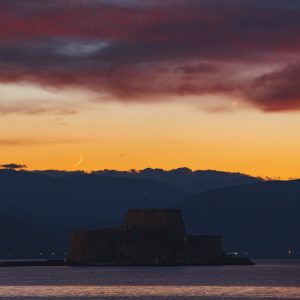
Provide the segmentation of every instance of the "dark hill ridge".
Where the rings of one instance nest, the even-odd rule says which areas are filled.
[[[300,180],[261,182],[257,179],[253,179],[255,183],[250,183],[252,178],[235,175],[229,176],[209,171],[222,180],[226,177],[228,181],[246,180],[246,184],[224,187],[199,193],[193,196],[193,192],[177,187],[192,184],[190,178],[184,180],[181,185],[179,180],[184,173],[189,174],[189,170],[177,170],[171,172],[176,181],[137,177],[131,177],[126,175],[119,177],[102,173],[87,174],[83,172],[66,172],[52,171],[48,174],[44,172],[12,171],[0,170],[1,206],[0,210],[6,217],[2,217],[6,234],[3,242],[14,241],[14,247],[21,249],[24,244],[24,237],[27,233],[26,244],[26,251],[36,251],[37,245],[45,244],[44,236],[48,246],[54,249],[65,249],[70,231],[81,229],[93,229],[118,223],[127,210],[134,207],[143,208],[159,208],[175,206],[184,210],[186,224],[190,233],[215,234],[224,234],[226,249],[249,252],[251,256],[264,257],[285,257],[289,248],[300,252],[300,243],[299,239],[300,223],[298,215],[300,211]],[[161,172],[157,169],[154,173]]]
[[[0,233],[1,237],[0,258],[8,258],[12,259],[17,258],[24,258],[28,257],[35,258],[42,257],[46,255],[50,255],[52,250],[51,250],[54,245],[57,245],[57,249],[63,250],[58,246],[62,243],[54,236],[44,232],[36,226],[32,225],[10,216],[0,211]],[[42,252],[39,257],[38,252]]]
[[[222,234],[225,239],[225,245],[228,250],[237,250],[240,252],[247,252],[253,257],[288,257],[288,250],[292,250],[292,254],[300,257],[300,240],[299,236],[300,228],[300,180],[294,180],[292,181],[280,181],[264,182],[256,184],[239,186],[234,186],[203,192],[188,199],[178,202],[174,207],[183,209],[187,227],[190,232],[198,232],[205,233]]]
[[[133,170],[129,171],[101,170],[92,172],[93,175],[97,175],[111,177],[134,179],[150,179],[162,182],[163,183],[183,189],[193,193],[198,193],[202,191],[213,189],[226,186],[255,183],[263,181],[262,179],[239,173],[234,173],[211,170],[199,170],[193,171],[187,168],[180,168],[171,170],[155,169],[148,168],[143,170],[137,171]],[[34,171],[34,172],[56,178],[66,178],[86,174],[82,171],[75,171],[71,172],[52,170],[47,170],[43,171]]]
[[[108,176],[113,176],[131,178],[144,178],[157,180],[171,185],[176,186],[194,193],[198,193],[202,191],[213,189],[220,187],[235,185],[257,183],[263,181],[262,179],[239,173],[233,173],[210,170],[199,170],[193,171],[187,168],[180,168],[171,170],[155,169],[148,168],[140,171],[125,171],[105,170],[92,172],[94,174],[98,174]]]
[[[12,171],[0,170],[1,204],[1,211],[14,218],[23,220],[25,224],[30,224],[42,231],[48,232],[54,235],[66,245],[68,240],[69,232],[76,229],[82,229],[90,224],[94,226],[104,220],[121,219],[122,215],[131,207],[139,207],[143,208],[152,207],[161,207],[170,206],[174,201],[178,201],[192,194],[178,188],[170,186],[166,184],[147,179],[140,179],[120,178],[86,174],[75,174],[71,176],[58,178],[36,173],[23,171]],[[27,242],[35,244],[32,239]],[[7,226],[9,231],[12,226]]]

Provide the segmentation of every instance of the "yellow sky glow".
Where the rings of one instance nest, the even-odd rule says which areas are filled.
[[[263,113],[249,109],[240,109],[235,99],[225,102],[229,105],[236,104],[227,112],[206,112],[197,107],[197,98],[194,103],[181,101],[169,103],[141,104],[121,104],[117,102],[97,102],[89,101],[87,94],[78,92],[47,91],[31,86],[0,86],[0,95],[3,100],[3,94],[12,99],[11,103],[18,104],[40,99],[32,104],[45,103],[47,107],[59,106],[76,111],[76,113],[57,115],[53,113],[46,114],[2,113],[0,117],[0,163],[20,163],[28,165],[29,169],[58,169],[73,170],[83,151],[84,157],[78,169],[90,170],[101,169],[117,169],[121,170],[140,169],[148,167],[170,169],[184,166],[193,169],[212,169],[245,173],[257,176],[265,176],[287,178],[300,177],[300,141],[297,137],[300,130],[299,113]],[[201,99],[201,103],[210,101],[211,96],[206,99]],[[4,101],[0,100],[0,109]]]

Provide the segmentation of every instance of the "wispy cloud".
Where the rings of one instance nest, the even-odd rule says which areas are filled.
[[[25,115],[44,115],[49,116],[64,115],[70,115],[75,114],[78,112],[72,108],[65,107],[64,105],[50,104],[52,103],[43,104],[42,105],[43,101],[39,102],[38,101],[32,102],[16,103],[12,103],[7,101],[7,103],[0,103],[0,115],[18,114]]]
[[[0,147],[3,146],[23,146],[35,144],[35,142],[31,140],[14,139],[0,139]]]
[[[49,137],[47,138],[36,138],[32,139],[14,138],[0,138],[0,147],[29,146],[36,145],[36,146],[40,145],[63,144],[75,144],[83,142],[88,142],[81,139],[71,139],[67,137],[63,138],[53,138]]]

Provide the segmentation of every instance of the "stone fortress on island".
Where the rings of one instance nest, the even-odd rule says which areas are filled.
[[[70,243],[67,263],[73,265],[125,265],[123,266],[160,265],[170,266],[177,265],[213,265],[236,264],[252,264],[251,261],[245,258],[233,258],[225,257],[222,244],[222,236],[190,235],[186,235],[181,210],[173,209],[132,209],[127,212],[123,225],[119,228],[109,229],[102,229],[95,231],[84,231],[72,233]]]

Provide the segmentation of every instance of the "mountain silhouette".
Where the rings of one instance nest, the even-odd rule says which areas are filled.
[[[157,180],[189,191],[195,193],[216,188],[235,185],[257,183],[263,181],[262,179],[239,173],[233,173],[210,170],[199,170],[193,171],[187,168],[181,168],[170,170],[156,169],[148,168],[140,171],[131,170],[133,171],[125,171],[105,170],[92,172],[95,174],[110,176],[130,178],[144,178]]]
[[[62,253],[64,247],[61,247],[63,241],[58,239],[53,235],[49,234],[43,231],[37,225],[30,224],[8,215],[0,211],[0,233],[1,237],[0,258],[8,258],[12,259],[17,258],[24,258],[28,257],[35,258],[43,258],[50,255],[53,247],[57,249]]]
[[[291,181],[274,181],[248,185],[234,186],[207,191],[193,196],[191,198],[178,202],[173,206],[183,209],[186,223],[188,230],[192,233],[200,232],[204,234],[221,234],[224,236],[225,246],[229,251],[235,251],[243,253],[247,252],[251,257],[289,257],[288,250],[292,251],[292,254],[300,257],[300,241],[299,237],[300,227],[300,220],[299,216],[300,206],[300,180],[293,180]]]
[[[62,240],[65,247],[67,245],[69,233],[74,230],[83,229],[91,225],[96,227],[98,223],[101,225],[103,220],[120,219],[129,208],[136,207],[146,208],[153,207],[164,207],[169,206],[174,202],[185,198],[192,194],[184,190],[156,181],[149,179],[138,179],[107,177],[98,175],[82,174],[77,174],[70,176],[65,176],[58,178],[32,172],[20,171],[2,170],[0,173],[1,195],[1,208],[2,212],[21,220],[27,224],[31,224],[37,228],[42,232],[47,232],[54,235],[58,240]],[[12,233],[17,240],[19,236]]]
[[[188,233],[220,234],[224,236],[225,248],[229,251],[246,252],[253,257],[286,257],[291,249],[295,255],[300,255],[300,242],[298,235],[300,228],[300,221],[298,214],[300,207],[300,181],[264,181],[237,173],[231,174],[213,171],[193,171],[182,169],[167,171],[156,169],[147,169],[140,172],[128,172],[106,171],[89,174],[82,172],[41,171],[37,172],[5,170],[0,170],[1,200],[0,213],[3,245],[0,250],[0,256],[4,257],[10,252],[16,252],[20,256],[33,256],[40,248],[49,253],[52,249],[61,253],[66,250],[70,232],[75,230],[96,229],[102,227],[114,227],[121,223],[124,213],[131,208],[156,208],[175,207],[183,210]],[[212,189],[211,186],[228,184],[228,186]],[[191,190],[200,190],[205,187],[205,191],[195,193]],[[235,182],[240,185],[231,185]]]

